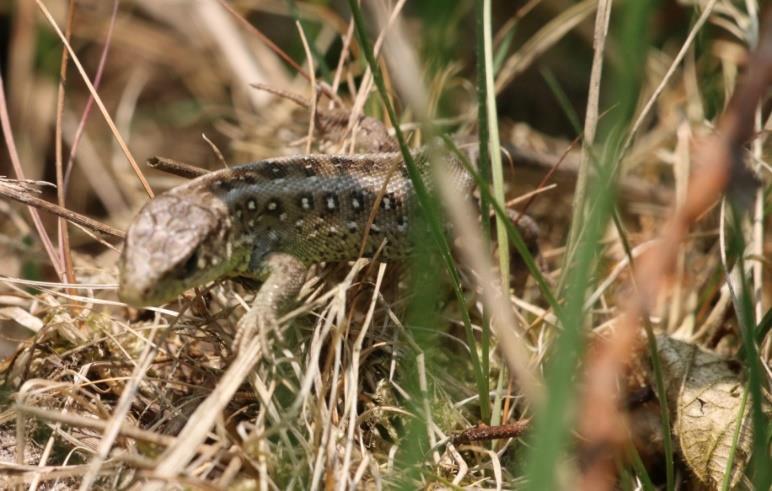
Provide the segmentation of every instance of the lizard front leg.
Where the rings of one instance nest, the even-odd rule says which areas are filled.
[[[237,330],[234,340],[234,348],[240,352],[256,334],[266,341],[268,332],[278,327],[277,318],[282,309],[295,298],[302,286],[306,271],[306,266],[295,256],[285,253],[274,252],[266,255],[260,262],[260,268],[266,277],[250,308],[237,324]]]

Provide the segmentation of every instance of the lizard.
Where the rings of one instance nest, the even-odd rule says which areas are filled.
[[[204,174],[155,197],[138,212],[128,229],[119,265],[119,298],[127,304],[139,307],[171,301],[184,291],[219,279],[242,276],[263,282],[247,315],[240,321],[235,344],[239,345],[263,325],[274,326],[279,313],[299,292],[308,267],[314,263],[353,260],[360,256],[371,257],[377,252],[383,260],[402,260],[411,252],[410,231],[416,205],[413,186],[400,152],[380,152],[369,154],[343,155],[310,154],[262,160]],[[472,197],[474,181],[457,157],[447,154],[443,159],[460,196]],[[424,151],[414,153],[424,182],[431,184],[430,167]],[[528,218],[517,215],[518,222]]]
[[[275,327],[279,311],[295,297],[301,287],[307,268],[313,263],[350,260],[377,253],[384,260],[402,260],[410,253],[410,228],[416,203],[413,187],[397,143],[380,120],[361,114],[356,121],[362,134],[358,147],[362,153],[351,155],[310,154],[263,160],[209,173],[191,166],[173,162],[174,172],[193,180],[154,198],[141,209],[129,227],[120,261],[119,299],[136,307],[168,302],[190,288],[226,277],[247,277],[263,282],[248,313],[240,320],[234,345],[239,346],[262,326]],[[340,139],[351,117],[350,110],[317,108],[313,113],[317,129],[325,141]],[[475,182],[457,157],[449,152],[441,153],[460,195],[471,197]],[[528,216],[509,210],[510,219],[534,242],[539,229]],[[413,153],[424,184],[431,185],[430,168],[425,149]],[[307,109],[311,108],[310,102],[295,94],[261,85],[254,86],[288,99]],[[476,161],[474,149],[467,146],[469,160]]]
[[[414,200],[412,186],[398,152],[353,155],[305,155],[263,160],[205,174],[155,197],[142,208],[129,226],[120,262],[119,298],[130,305],[141,306],[168,302],[186,290],[224,277],[247,276],[264,282],[253,304],[265,322],[273,322],[280,309],[297,294],[308,266],[320,262],[356,259],[363,243],[365,255],[371,255],[384,243],[381,254],[387,260],[403,258],[408,252],[408,234]],[[369,213],[382,191],[375,220],[368,226]],[[459,171],[460,186],[466,190],[471,186]]]

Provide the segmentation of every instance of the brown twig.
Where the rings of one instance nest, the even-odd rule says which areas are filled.
[[[258,90],[264,91],[269,93],[294,102],[300,106],[307,109],[311,107],[311,101],[296,93],[276,88],[264,83],[254,82],[249,85]]]
[[[82,226],[108,236],[122,240],[125,236],[124,232],[45,200],[30,195],[28,191],[26,193],[23,189],[30,189],[23,182],[7,180],[0,180],[0,196],[6,197],[27,205],[34,208],[42,209],[71,222]]]
[[[172,159],[156,156],[148,159],[146,163],[149,167],[174,175],[185,178],[192,179],[202,176],[210,172],[208,170]]]
[[[497,439],[516,438],[526,431],[530,424],[530,419],[525,419],[511,423],[495,426],[489,426],[483,423],[477,425],[452,436],[451,440],[454,445],[468,444],[472,442],[493,440]]]

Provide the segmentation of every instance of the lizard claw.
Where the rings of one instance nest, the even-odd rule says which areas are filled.
[[[302,262],[293,256],[282,253],[272,253],[262,259],[262,266],[269,272],[268,276],[258,292],[249,311],[238,321],[236,334],[234,338],[233,347],[236,352],[241,352],[257,334],[263,346],[268,346],[269,333],[278,333],[278,315],[281,308],[294,298],[302,285],[305,272],[305,267]]]
[[[278,330],[278,323],[274,314],[264,305],[256,302],[239,321],[237,325],[237,330],[233,342],[232,349],[237,353],[243,351],[247,344],[256,336],[261,337],[261,343],[264,347],[268,345],[268,333]]]

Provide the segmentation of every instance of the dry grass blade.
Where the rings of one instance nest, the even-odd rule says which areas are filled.
[[[565,36],[595,10],[598,0],[585,0],[585,1],[572,6],[564,11],[545,25],[526,43],[515,53],[508,58],[498,74],[495,86],[496,93],[500,92],[516,77],[524,71],[543,53]]]
[[[593,54],[593,58],[584,128],[582,151],[574,194],[573,202],[574,206],[571,230],[568,242],[569,246],[569,264],[571,255],[571,248],[576,242],[587,212],[583,205],[586,201],[587,185],[590,174],[590,168],[593,160],[592,149],[595,139],[599,115],[599,103],[603,61],[605,54],[606,41],[613,2],[606,0],[599,0],[595,23]]]
[[[25,176],[20,162],[18,153],[15,144],[8,113],[8,109],[3,82],[2,72],[0,75],[0,122],[11,162],[17,178],[24,180]],[[61,259],[57,253],[45,229],[38,213],[32,206],[27,206],[36,230],[52,264],[57,273],[60,278],[64,278],[64,269]]]
[[[57,201],[60,208],[65,208],[64,166],[63,159],[63,138],[62,133],[65,96],[65,85],[68,56],[67,49],[63,48],[61,54],[57,100],[55,132],[55,161],[57,192]],[[73,271],[72,254],[70,247],[70,240],[67,225],[64,219],[60,217],[57,222],[59,235],[59,250],[65,269],[65,277],[68,283],[75,283],[75,276]],[[65,38],[68,43],[71,37],[73,20],[75,13],[75,0],[69,0],[67,8],[68,13],[65,30]]]
[[[152,198],[154,194],[137,163],[136,162],[127,145],[118,131],[113,120],[95,89],[78,58],[64,35],[56,23],[51,14],[41,0],[36,0],[37,4],[67,49],[83,80],[84,81],[112,132],[123,153],[140,181],[147,194]]]
[[[64,424],[75,427],[83,427],[103,431],[107,428],[107,422],[100,420],[96,420],[90,416],[83,416],[75,414],[51,411],[21,403],[17,403],[14,407],[16,411],[42,420],[46,420]],[[137,428],[125,423],[120,429],[120,435],[149,443],[167,446],[175,444],[176,438],[166,435]]]

